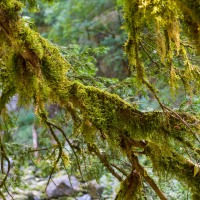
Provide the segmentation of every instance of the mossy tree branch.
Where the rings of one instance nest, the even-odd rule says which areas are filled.
[[[168,115],[162,112],[141,112],[117,96],[93,87],[84,85],[74,81],[69,81],[66,76],[69,65],[66,60],[62,57],[57,48],[44,39],[34,31],[30,29],[24,21],[20,18],[18,13],[21,8],[21,4],[17,1],[13,0],[11,4],[4,0],[4,6],[0,3],[0,22],[1,32],[7,39],[7,44],[13,50],[15,59],[19,60],[22,66],[13,65],[13,82],[19,81],[19,76],[28,85],[21,85],[15,84],[15,92],[22,96],[27,94],[35,103],[36,112],[44,108],[44,104],[47,100],[70,108],[68,110],[76,121],[75,107],[79,110],[86,121],[92,125],[99,133],[103,132],[110,145],[117,147],[130,158],[134,147],[140,147],[153,163],[154,169],[157,173],[167,170],[172,177],[175,177],[191,187],[195,198],[200,198],[197,191],[200,183],[200,176],[193,177],[193,172],[195,163],[186,159],[182,153],[175,148],[177,144],[184,146],[187,139],[187,146],[193,152],[198,146],[195,136],[191,133],[191,129],[197,132],[197,137],[199,137],[199,128],[198,119],[190,116],[184,113],[177,113],[187,124],[191,124],[190,129],[175,116],[173,111],[168,111]],[[134,189],[126,194],[128,200],[132,195],[139,199],[138,192],[141,185],[141,175],[152,186],[161,199],[166,199],[160,190],[155,185],[152,179],[146,175],[144,168],[140,165],[136,157],[133,157],[133,168],[131,173],[126,179],[123,184],[126,190],[130,185],[130,189]],[[52,127],[59,129],[44,119],[50,130],[56,140]],[[59,148],[59,155],[55,164],[57,164],[61,156],[62,150],[61,144],[57,141]],[[124,190],[123,188],[116,199],[124,198]],[[142,69],[138,69],[141,80],[144,76]],[[95,151],[101,159],[103,159],[99,152]],[[137,43],[137,38],[134,38],[133,42]],[[7,102],[8,98],[1,100]],[[134,51],[139,51],[136,47]],[[86,129],[84,133],[88,134]],[[132,179],[136,181],[131,183]],[[129,50],[133,47],[129,46]]]

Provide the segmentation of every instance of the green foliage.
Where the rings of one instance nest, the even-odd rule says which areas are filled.
[[[29,11],[33,12],[37,12],[39,8],[38,5],[40,2],[41,1],[35,0],[21,0],[22,4],[23,3],[28,7]],[[55,1],[53,0],[42,0],[43,3],[52,3]]]
[[[39,30],[43,36],[58,44],[67,46],[73,44],[79,44],[83,48],[104,46],[110,49],[106,56],[97,56],[97,65],[99,69],[98,74],[102,74],[111,77],[117,75],[121,78],[124,71],[126,73],[123,77],[128,73],[125,67],[127,66],[127,62],[126,58],[122,56],[123,54],[123,44],[125,40],[125,33],[121,30],[122,20],[122,11],[120,6],[114,1],[105,2],[104,0],[100,1],[88,0],[90,1],[60,1],[53,4],[53,7],[42,4],[39,4],[40,12],[36,14],[29,14],[25,9],[24,14],[25,16],[29,15],[35,20],[37,25],[39,25]]]
[[[160,181],[165,182],[169,179],[175,179],[190,190],[194,199],[200,199],[199,191],[200,178],[199,174],[193,175],[199,159],[199,71],[199,64],[197,55],[199,51],[199,44],[191,43],[199,38],[199,20],[198,8],[192,9],[197,5],[197,1],[189,2],[182,8],[182,1],[165,0],[161,1],[130,1],[126,0],[120,1],[65,1],[55,2],[54,6],[49,7],[36,1],[22,1],[31,10],[41,9],[40,16],[46,16],[44,21],[40,20],[39,24],[44,28],[43,35],[58,45],[53,44],[36,32],[36,28],[32,29],[33,25],[19,14],[23,6],[20,1],[14,0],[0,2],[0,25],[2,29],[0,36],[0,46],[2,54],[0,62],[1,68],[0,84],[2,92],[0,101],[1,123],[0,129],[3,133],[0,138],[2,179],[0,187],[6,189],[6,185],[14,187],[20,185],[20,165],[26,166],[31,163],[41,169],[41,176],[49,176],[49,181],[56,171],[64,170],[68,173],[72,172],[83,181],[94,179],[99,180],[104,173],[109,172],[122,183],[116,199],[128,200],[145,198],[146,182],[161,199],[167,199],[160,189],[161,184],[152,179],[159,177]],[[7,104],[16,93],[19,100],[19,104],[35,110],[24,114],[24,110],[19,111],[19,118],[13,117],[7,108]],[[121,22],[121,7],[123,3],[124,27],[128,36],[125,46],[126,54],[129,60],[130,74],[126,68],[126,59],[122,55],[122,45],[125,35],[120,31]],[[38,147],[31,147],[31,136],[33,124],[36,128],[39,139]],[[12,169],[9,158],[13,160],[14,166]],[[147,174],[149,165],[151,168],[150,173],[153,177]],[[170,93],[174,96],[170,99],[166,98]],[[145,156],[145,160],[141,160],[141,154]],[[187,26],[192,36],[188,35]],[[19,134],[15,132],[17,126]],[[3,169],[7,163],[7,170]],[[23,16],[29,11],[25,10]],[[189,20],[193,26],[189,25]],[[108,65],[112,66],[106,69]]]
[[[69,76],[73,78],[73,77],[76,78],[83,76],[94,77],[96,74],[97,70],[96,65],[96,61],[95,57],[101,54],[105,54],[108,50],[107,48],[103,47],[93,48],[89,48],[81,49],[81,47],[77,45],[71,45],[67,47],[60,47],[61,51],[67,60],[69,60],[70,63],[73,64],[73,67],[69,73]]]

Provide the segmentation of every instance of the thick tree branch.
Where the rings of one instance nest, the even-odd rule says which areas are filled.
[[[136,171],[142,175],[146,181],[151,187],[159,197],[162,200],[167,200],[167,198],[159,188],[152,178],[149,176],[147,172],[139,163],[137,156],[135,156],[132,152],[130,156],[129,154],[129,158],[132,162],[132,164]]]

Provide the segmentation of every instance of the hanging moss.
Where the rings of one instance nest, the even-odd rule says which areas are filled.
[[[191,189],[194,199],[196,200],[200,198],[199,190],[200,180],[200,176],[198,175],[194,177],[193,175],[194,173],[194,164],[190,161],[181,156],[172,150],[168,149],[169,154],[163,154],[163,147],[159,147],[157,144],[149,143],[148,147],[146,149],[146,155],[149,156],[152,161],[154,170],[158,173],[161,177],[166,175],[174,177],[179,181]]]
[[[86,87],[78,83],[74,83],[67,90],[67,97],[77,107],[83,112],[85,117],[90,120],[95,127],[107,133],[109,137],[118,139],[117,133],[122,133],[128,134],[129,137],[140,140],[143,139],[150,141],[155,141],[157,138],[157,142],[161,144],[166,144],[170,145],[170,140],[177,142],[178,135],[180,137],[178,142],[181,142],[180,138],[184,138],[187,136],[188,139],[192,141],[196,139],[193,134],[188,135],[186,128],[181,122],[178,125],[176,118],[170,117],[167,121],[165,116],[162,112],[144,113],[139,112],[133,107],[127,103],[120,99],[114,95],[102,91],[96,88],[92,87]],[[66,95],[61,93],[60,96],[62,103]],[[195,119],[191,119],[191,121],[195,121]],[[189,119],[189,115],[187,118]]]
[[[191,83],[194,79],[192,72],[198,74],[197,69],[187,57],[188,52],[184,53],[181,49],[185,49],[184,43],[180,35],[182,30],[182,35],[191,35],[195,41],[196,48],[199,49],[199,40],[200,36],[199,31],[199,16],[197,13],[199,2],[198,4],[195,0],[194,3],[189,1],[185,4],[181,1],[177,1],[165,0],[161,2],[156,0],[150,1],[144,1],[140,0],[136,1],[132,1],[124,0],[124,14],[125,22],[123,27],[126,29],[128,36],[127,42],[125,44],[125,50],[129,60],[130,69],[133,75],[136,75],[140,86],[142,83],[146,85],[144,79],[148,81],[147,75],[149,70],[149,68],[144,65],[145,56],[144,55],[144,51],[150,59],[150,62],[163,67],[162,70],[169,73],[169,77],[168,81],[172,94],[175,95],[181,85],[180,80],[184,82],[188,93],[190,91],[194,84],[199,87],[198,81],[200,77],[195,77],[196,83]],[[159,57],[159,61],[153,62],[152,57],[148,55],[148,51],[143,43],[147,39],[152,41],[152,49],[155,43],[156,44]],[[182,75],[179,69],[181,67],[177,65],[177,56],[181,54],[184,58],[185,62],[185,72],[190,67],[191,75],[187,74]],[[153,33],[150,37],[149,32]],[[154,31],[151,27],[155,27]]]
[[[92,146],[94,143],[97,136],[96,135],[96,131],[97,131],[96,129],[89,120],[85,119],[83,119],[83,123],[81,127],[81,131],[83,135],[85,140],[86,140],[86,142]]]

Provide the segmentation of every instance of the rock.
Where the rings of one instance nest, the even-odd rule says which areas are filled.
[[[104,187],[100,185],[95,181],[97,180],[94,180],[90,181],[85,184],[85,188],[87,189],[89,194],[91,197],[91,199],[95,199],[96,200],[101,199],[101,196],[103,192],[104,188]]]
[[[64,176],[56,178],[53,179],[48,186],[46,192],[49,198],[56,198],[64,196],[69,196],[73,195],[81,190],[79,181],[73,176],[70,177],[70,181],[69,178],[67,175]]]
[[[22,194],[15,194],[14,199],[15,200],[29,200],[27,196],[28,195]],[[13,200],[13,198],[9,196],[5,198],[7,199],[5,200]]]
[[[86,194],[84,195],[75,199],[79,200],[92,200],[91,196],[88,194]]]
[[[18,96],[16,95],[14,96],[13,96],[9,102],[9,104],[6,104],[6,106],[9,111],[13,111],[17,109],[18,100]]]
[[[37,186],[35,187],[38,188],[38,187],[41,188],[42,187],[43,188],[44,187],[45,189],[47,182],[47,180],[42,180],[36,183]]]

